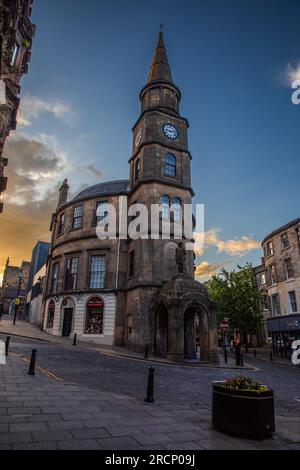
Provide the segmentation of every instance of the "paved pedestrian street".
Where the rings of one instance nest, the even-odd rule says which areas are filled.
[[[239,373],[232,364],[232,369],[173,365],[142,360],[135,357],[123,357],[106,353],[88,344],[75,346],[69,341],[50,342],[16,336],[11,336],[9,354],[6,365],[0,365],[0,449],[85,449],[126,450],[143,449],[151,450],[242,449],[300,449],[300,368],[271,363],[252,358],[247,359],[248,366],[243,372],[275,388],[276,432],[272,438],[262,440],[244,439],[223,434],[212,428],[210,407],[211,395],[211,380],[219,380]],[[144,404],[146,390],[148,369],[151,365],[155,367],[155,385],[154,390],[155,404]],[[28,376],[29,359],[32,348],[37,348],[37,368],[35,376]],[[5,340],[6,335],[0,333],[0,339]]]

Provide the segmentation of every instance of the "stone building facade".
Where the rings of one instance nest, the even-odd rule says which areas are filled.
[[[8,162],[3,153],[5,141],[11,130],[16,130],[17,118],[17,113],[20,100],[19,96],[20,92],[20,81],[23,74],[27,73],[31,54],[32,39],[35,33],[35,27],[30,20],[33,0],[0,0],[0,198],[2,192],[5,191],[7,184],[7,177],[5,177],[4,172]],[[3,203],[0,199],[0,214],[3,210]]]
[[[19,292],[20,297],[25,299],[27,291],[28,277],[29,279],[30,262],[26,261],[22,261],[21,266],[13,266],[9,264],[9,259],[8,257],[3,275],[2,287],[1,292],[1,298],[2,308],[3,313],[9,313],[11,304],[16,298]],[[20,272],[22,276],[20,281]],[[19,290],[19,282],[20,284],[20,293]],[[24,303],[22,301],[22,309]]]
[[[188,121],[180,115],[179,108],[181,93],[173,81],[168,61],[162,33],[160,33],[147,82],[140,92],[141,113],[132,130],[133,136],[132,154],[129,160],[130,170],[129,179],[98,184],[83,191],[72,200],[68,202],[68,181],[64,181],[59,193],[58,206],[51,223],[52,238],[50,258],[48,264],[45,303],[44,328],[50,333],[61,335],[77,334],[83,339],[109,344],[125,345],[129,348],[142,352],[147,345],[153,353],[178,361],[195,358],[197,354],[200,359],[214,361],[217,357],[216,325],[213,304],[209,299],[205,288],[194,280],[194,255],[192,250],[185,250],[186,243],[192,243],[192,235],[180,241],[174,234],[178,228],[183,226],[184,204],[191,204],[193,195],[190,165],[192,157],[188,149]],[[109,206],[116,208],[117,227],[122,227],[121,213],[127,203],[128,209],[134,204],[143,204],[150,214],[155,203],[161,207],[158,236],[149,237],[149,227],[141,227],[145,232],[139,239],[129,237],[101,240],[96,235],[96,224],[107,216]],[[161,232],[164,221],[170,222],[171,237],[163,238]],[[179,255],[185,258],[180,269],[178,262]],[[130,214],[126,221],[132,221],[138,214]]]
[[[264,238],[262,245],[264,252],[263,264],[260,267],[254,268],[260,271],[260,287],[266,292],[268,299],[268,309],[265,316],[267,334],[273,337],[273,345],[287,346],[295,339],[300,339],[300,217],[275,230]]]

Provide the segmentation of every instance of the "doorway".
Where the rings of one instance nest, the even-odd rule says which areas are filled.
[[[65,337],[69,337],[71,333],[72,327],[73,312],[73,308],[64,308],[64,316],[62,332],[62,336]]]

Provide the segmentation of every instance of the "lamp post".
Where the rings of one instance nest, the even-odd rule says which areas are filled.
[[[15,301],[15,308],[13,324],[15,325],[17,313],[19,308],[20,302],[20,295],[21,285],[23,277],[23,272],[21,268],[20,267],[18,276],[19,280],[18,285],[18,290],[17,295]]]

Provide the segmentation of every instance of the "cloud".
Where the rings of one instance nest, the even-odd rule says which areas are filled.
[[[285,86],[289,86],[290,87],[295,80],[300,80],[300,63],[295,67],[294,67],[289,63],[283,73],[281,73],[280,78],[281,83]]]
[[[81,168],[87,171],[94,176],[98,178],[102,178],[103,177],[103,173],[102,171],[97,169],[94,165],[90,164],[88,165],[86,165],[79,168]]]
[[[51,215],[56,206],[58,197],[58,189],[63,179],[62,172],[65,167],[65,156],[55,150],[51,136],[32,137],[15,134],[6,141],[5,154],[8,158],[8,165],[5,172],[8,177],[8,189],[3,193],[5,206],[4,211],[1,215],[0,246],[0,272],[4,269],[6,258],[10,255],[11,262],[19,265],[22,260],[30,260],[32,249],[38,240],[48,241],[50,236],[49,228]]]
[[[220,229],[213,228],[204,233],[204,239],[204,246],[201,242],[203,236],[201,237],[203,234],[197,233],[194,234],[195,242],[195,252],[197,256],[201,256],[204,252],[206,247],[212,246],[216,246],[218,254],[222,252],[230,255],[234,255],[239,257],[244,255],[250,251],[261,247],[261,243],[247,236],[243,236],[239,239],[220,240],[219,235]]]
[[[51,143],[50,136],[30,137],[16,134],[7,141],[5,148],[5,154],[8,158],[8,166],[5,173],[8,177],[8,186],[5,195],[5,199],[9,202],[21,205],[39,199],[40,194],[45,192],[53,183],[59,179],[62,171],[66,165],[66,157],[63,153],[59,153]]]
[[[207,261],[203,261],[203,262],[196,266],[195,275],[198,279],[201,279],[205,280],[215,274],[222,269],[225,265],[229,263],[229,261],[225,261],[224,263],[218,263],[214,264]]]
[[[61,120],[65,122],[70,122],[74,114],[69,104],[61,102],[56,98],[44,99],[28,94],[21,98],[20,107],[18,114],[18,125],[23,126],[30,126],[34,120],[38,119],[41,115],[47,113],[52,115],[56,118]]]

